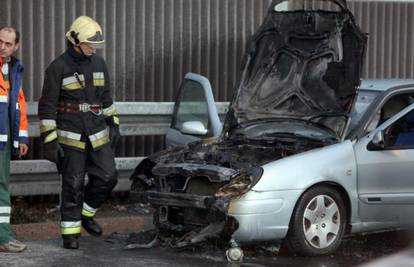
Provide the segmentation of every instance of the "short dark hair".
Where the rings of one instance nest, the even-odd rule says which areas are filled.
[[[15,34],[15,44],[18,44],[20,40],[20,35],[19,31],[18,31],[14,28],[10,26],[5,26],[0,28],[0,31],[5,30],[3,31],[14,32]]]

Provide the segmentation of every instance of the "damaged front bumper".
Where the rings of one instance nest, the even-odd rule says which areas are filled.
[[[243,243],[250,243],[281,240],[285,238],[288,231],[291,216],[295,207],[296,201],[304,191],[302,190],[284,190],[261,192],[253,189],[241,197],[230,201],[228,209],[228,216],[234,218],[238,223],[238,229],[233,233],[232,238],[238,242]]]
[[[287,233],[290,219],[294,209],[295,199],[299,198],[304,190],[287,190],[264,192],[260,192],[252,190],[242,196],[234,199],[227,202],[212,196],[205,196],[177,193],[164,193],[153,191],[147,191],[146,193],[149,203],[158,207],[157,216],[157,222],[160,229],[188,232],[193,232],[191,238],[186,237],[186,242],[180,241],[177,246],[184,246],[204,240],[199,235],[208,231],[214,228],[214,235],[211,231],[207,237],[217,237],[225,232],[226,236],[240,243],[250,243],[280,240],[284,239]],[[196,222],[200,222],[200,224],[194,223],[192,227],[185,218],[177,223],[172,222],[171,217],[171,209],[180,210],[183,215],[192,216],[200,216]],[[200,212],[185,212],[180,208],[198,210]],[[213,215],[214,211],[222,213],[223,216]],[[209,221],[203,225],[201,221]],[[199,218],[204,216],[203,220]]]
[[[136,175],[132,186],[134,194],[143,202],[151,204],[156,210],[154,218],[155,225],[158,229],[183,233],[184,240],[180,239],[174,246],[180,247],[200,242],[211,238],[230,239],[232,235],[238,228],[238,222],[228,214],[228,208],[231,200],[239,197],[249,191],[259,180],[263,172],[262,167],[253,167],[247,170],[240,170],[212,165],[192,163],[178,163],[174,164],[162,163],[152,164],[151,174],[153,175],[151,179],[142,179],[143,175]],[[143,186],[148,184],[149,188],[142,190]]]
[[[227,203],[212,196],[205,196],[193,194],[188,194],[168,192],[148,191],[143,194],[148,202],[156,208],[155,219],[155,225],[159,230],[181,232],[182,234],[173,241],[168,244],[173,247],[183,247],[205,241],[212,238],[218,238],[224,233],[229,233],[228,238],[237,228],[237,224],[234,219],[226,215]]]

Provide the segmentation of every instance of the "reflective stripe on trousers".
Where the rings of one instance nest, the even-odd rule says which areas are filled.
[[[69,235],[80,234],[81,232],[81,221],[62,221],[61,224],[61,235]]]
[[[97,209],[91,207],[86,203],[84,202],[83,204],[82,215],[88,217],[93,217],[95,214],[97,210]]]

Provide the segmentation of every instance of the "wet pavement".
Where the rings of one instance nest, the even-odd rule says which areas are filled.
[[[126,249],[123,241],[127,238],[128,234],[119,234],[100,238],[82,237],[79,250],[66,250],[61,247],[61,240],[33,241],[28,241],[28,250],[20,254],[0,254],[0,266],[14,267],[27,266],[146,266],[167,266],[171,267],[180,266],[231,266],[225,259],[224,250],[218,249],[212,245],[184,250],[177,250],[158,247],[150,249]],[[283,251],[278,252],[277,247],[269,245],[244,248],[245,257],[244,262],[240,266],[300,266],[323,267],[355,266],[402,250],[409,245],[408,234],[404,232],[389,232],[385,233],[347,238],[337,252],[331,256],[310,258],[295,256]]]

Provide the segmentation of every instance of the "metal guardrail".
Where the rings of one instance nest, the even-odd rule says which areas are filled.
[[[126,136],[153,135],[164,135],[167,129],[170,125],[174,102],[119,102],[115,104],[120,121],[120,127],[121,135]],[[27,196],[42,195],[59,194],[61,186],[61,182],[54,164],[46,160],[17,160],[11,162],[10,192],[12,196]],[[132,157],[130,158],[116,158],[116,164],[119,175],[118,184],[114,191],[128,191],[130,186],[129,177],[136,166],[144,157]],[[37,117],[37,102],[28,102],[29,137],[37,137],[40,135],[39,126],[39,121]],[[220,102],[216,103],[219,115],[223,118],[228,109],[228,102]]]
[[[174,102],[117,102],[115,105],[121,123],[120,128],[121,135],[126,136],[153,135],[161,135],[165,134],[166,130],[170,125]],[[40,135],[39,126],[39,121],[37,117],[37,102],[31,102],[27,104],[29,127],[29,136],[33,137],[37,137]],[[216,105],[219,113],[222,117],[227,112],[228,102],[218,102]]]
[[[16,161],[12,161],[11,166],[11,174],[10,191],[12,196],[23,196],[44,195],[59,194],[61,187],[61,180],[57,173],[57,170],[55,164],[47,160],[18,160]],[[114,191],[125,191],[129,190],[130,183],[129,182],[129,177],[131,173],[137,165],[143,158],[141,157],[134,158],[116,158],[116,164],[119,174],[118,183]]]

